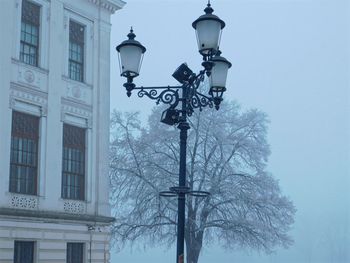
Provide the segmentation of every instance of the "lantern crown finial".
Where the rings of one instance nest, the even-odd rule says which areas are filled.
[[[205,13],[208,14],[212,14],[214,10],[211,6],[210,0],[208,0],[208,2],[207,6],[204,10]]]
[[[129,33],[127,36],[129,39],[130,40],[134,40],[136,36],[133,32],[133,28],[132,25]]]
[[[136,40],[135,39],[136,35],[134,33],[133,27],[131,27],[130,31],[127,35],[128,39],[124,41],[119,45],[116,48],[119,53],[121,47],[122,48],[124,46],[135,46],[139,47],[142,51],[143,54],[146,50],[146,49],[141,43]]]

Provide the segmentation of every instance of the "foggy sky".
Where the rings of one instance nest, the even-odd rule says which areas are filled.
[[[216,246],[204,248],[199,259],[200,263],[218,262],[222,263],[241,262],[277,262],[287,263],[332,262],[337,263],[350,262],[350,193],[350,74],[349,61],[350,7],[347,0],[211,0],[214,13],[226,22],[221,41],[222,53],[233,65],[229,72],[225,100],[236,100],[245,108],[257,108],[267,113],[271,121],[268,137],[272,152],[267,169],[279,180],[283,193],[292,199],[297,209],[292,235],[296,243],[289,250],[279,249],[272,256],[248,251],[226,251]],[[168,0],[129,0],[123,9],[112,15],[111,63],[111,108],[123,111],[141,111],[141,115],[145,121],[155,101],[137,98],[136,94],[128,99],[122,86],[124,79],[120,78],[115,46],[125,39],[132,25],[137,38],[147,49],[139,77],[135,79],[136,85],[177,85],[171,74],[181,63],[186,62],[193,71],[200,70],[201,57],[198,52],[192,22],[202,14],[207,1],[203,0],[172,1]],[[112,251],[112,263],[121,262],[175,262],[175,248],[156,248],[143,251],[140,243],[140,249],[125,249],[119,253]]]

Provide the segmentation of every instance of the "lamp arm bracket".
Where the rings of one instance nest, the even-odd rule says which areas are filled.
[[[194,109],[198,108],[201,112],[203,108],[208,106],[208,107],[212,108],[214,106],[213,99],[210,97],[200,92],[199,89],[200,85],[204,82],[206,70],[201,70],[195,78],[193,82],[188,86],[189,90],[187,100],[188,101],[187,114],[189,116],[191,116],[194,110]]]
[[[168,86],[164,87],[136,87],[135,89],[139,90],[137,94],[141,98],[145,96],[153,100],[156,100],[156,104],[158,104],[161,102],[165,104],[169,104],[172,108],[175,108],[178,104],[180,100],[179,95],[179,90],[182,86],[176,86],[174,87]]]
[[[183,87],[181,86],[164,86],[148,87],[141,86],[139,87],[135,87],[132,89],[137,90],[158,90],[163,89],[161,90],[174,89],[180,89]]]
[[[213,108],[214,105],[213,100],[212,98],[201,93],[197,91],[191,96],[191,97],[189,101],[187,115],[190,116],[191,116],[194,110],[194,109],[198,108],[201,112],[203,108],[208,106],[209,108]]]
[[[132,90],[138,90],[137,96],[141,98],[145,96],[153,100],[155,100],[157,105],[162,102],[171,106],[169,107],[175,109],[180,102],[187,101],[187,107],[186,112],[187,116],[191,116],[195,109],[199,108],[200,112],[205,107],[213,108],[214,104],[212,97],[206,95],[200,92],[199,89],[200,85],[204,82],[207,70],[201,70],[197,75],[193,74],[194,76],[190,81],[185,83],[181,86],[163,86],[147,87],[141,86],[137,87],[133,87]],[[187,90],[185,97],[183,97],[179,94],[179,90],[183,90],[183,89]]]

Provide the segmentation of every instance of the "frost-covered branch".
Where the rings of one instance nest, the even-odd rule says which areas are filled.
[[[185,238],[188,254],[186,263],[197,263],[199,254],[203,246],[216,240],[219,244],[234,249],[238,247],[246,247],[270,252],[278,246],[288,247],[292,241],[288,234],[293,221],[295,209],[291,201],[282,194],[277,181],[266,170],[270,150],[267,141],[267,115],[257,110],[241,111],[236,103],[224,103],[219,111],[210,111],[194,112],[190,120],[190,126],[187,153],[187,184],[193,190],[209,191],[211,195],[205,198],[188,196],[186,200],[186,223]],[[116,221],[112,231],[115,241],[124,244],[138,240],[144,240],[147,245],[158,244],[172,244],[176,236],[177,206],[177,198],[164,199],[159,197],[159,192],[177,185],[179,165],[179,133],[177,129],[159,123],[162,109],[157,109],[150,115],[147,129],[141,126],[137,115],[131,113],[123,114],[115,112],[112,117],[111,159],[111,172],[110,177],[112,189],[111,200]]]

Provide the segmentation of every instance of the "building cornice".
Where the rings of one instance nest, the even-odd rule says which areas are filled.
[[[96,5],[101,7],[107,10],[112,14],[116,11],[122,8],[127,3],[121,0],[87,0],[89,1]]]
[[[116,221],[114,217],[101,216],[82,214],[73,214],[57,212],[47,211],[39,211],[19,209],[4,208],[0,208],[0,216],[13,217],[17,219],[24,218],[28,219],[29,218],[37,220],[57,222],[62,222],[63,220],[68,221],[82,222],[89,223],[95,223],[110,224]]]

